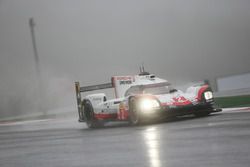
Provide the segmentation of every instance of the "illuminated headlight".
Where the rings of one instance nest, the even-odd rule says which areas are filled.
[[[153,99],[142,99],[140,102],[140,108],[142,112],[147,112],[155,110],[153,109],[158,109],[160,106],[159,102],[157,100]]]
[[[208,91],[204,93],[204,96],[206,100],[209,100],[213,98],[213,95],[211,91]]]

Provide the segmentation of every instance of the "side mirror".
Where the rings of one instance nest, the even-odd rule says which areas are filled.
[[[170,92],[171,93],[177,92],[177,89],[171,89]]]
[[[107,101],[107,99],[105,95],[103,98],[103,102]]]

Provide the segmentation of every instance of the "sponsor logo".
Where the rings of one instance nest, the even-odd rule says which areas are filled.
[[[132,84],[132,81],[130,80],[122,80],[118,83],[121,85],[125,85]]]
[[[186,99],[182,96],[178,97],[174,97],[173,100],[176,102],[182,103],[187,101],[187,99]]]
[[[116,81],[117,80],[119,85],[127,85],[132,84],[133,81],[134,83],[134,77],[130,76],[121,76],[119,77],[120,76],[116,77]]]

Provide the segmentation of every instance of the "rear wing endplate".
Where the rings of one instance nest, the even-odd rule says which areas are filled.
[[[83,122],[84,120],[83,106],[82,103],[81,93],[91,91],[103,89],[113,88],[113,87],[112,83],[108,83],[96,85],[81,87],[80,88],[80,84],[79,82],[75,82],[75,88],[76,94],[77,106],[79,117],[79,122]]]

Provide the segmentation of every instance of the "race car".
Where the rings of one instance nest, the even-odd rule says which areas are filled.
[[[189,87],[185,92],[175,89],[167,80],[159,78],[152,74],[141,70],[139,75],[125,76],[113,76],[111,79],[111,83],[82,87],[81,88],[79,82],[75,82],[75,85],[77,102],[79,118],[79,122],[85,122],[89,128],[94,128],[102,126],[107,122],[112,121],[127,121],[131,123],[131,125],[138,125],[148,120],[155,120],[165,119],[171,117],[194,114],[196,116],[205,116],[211,113],[221,111],[221,109],[214,107],[214,103],[213,92],[208,84],[200,84]],[[105,93],[92,94],[85,96],[82,100],[81,93],[91,91],[103,89],[107,89],[109,88],[113,88],[115,93],[116,99],[107,100]]]

